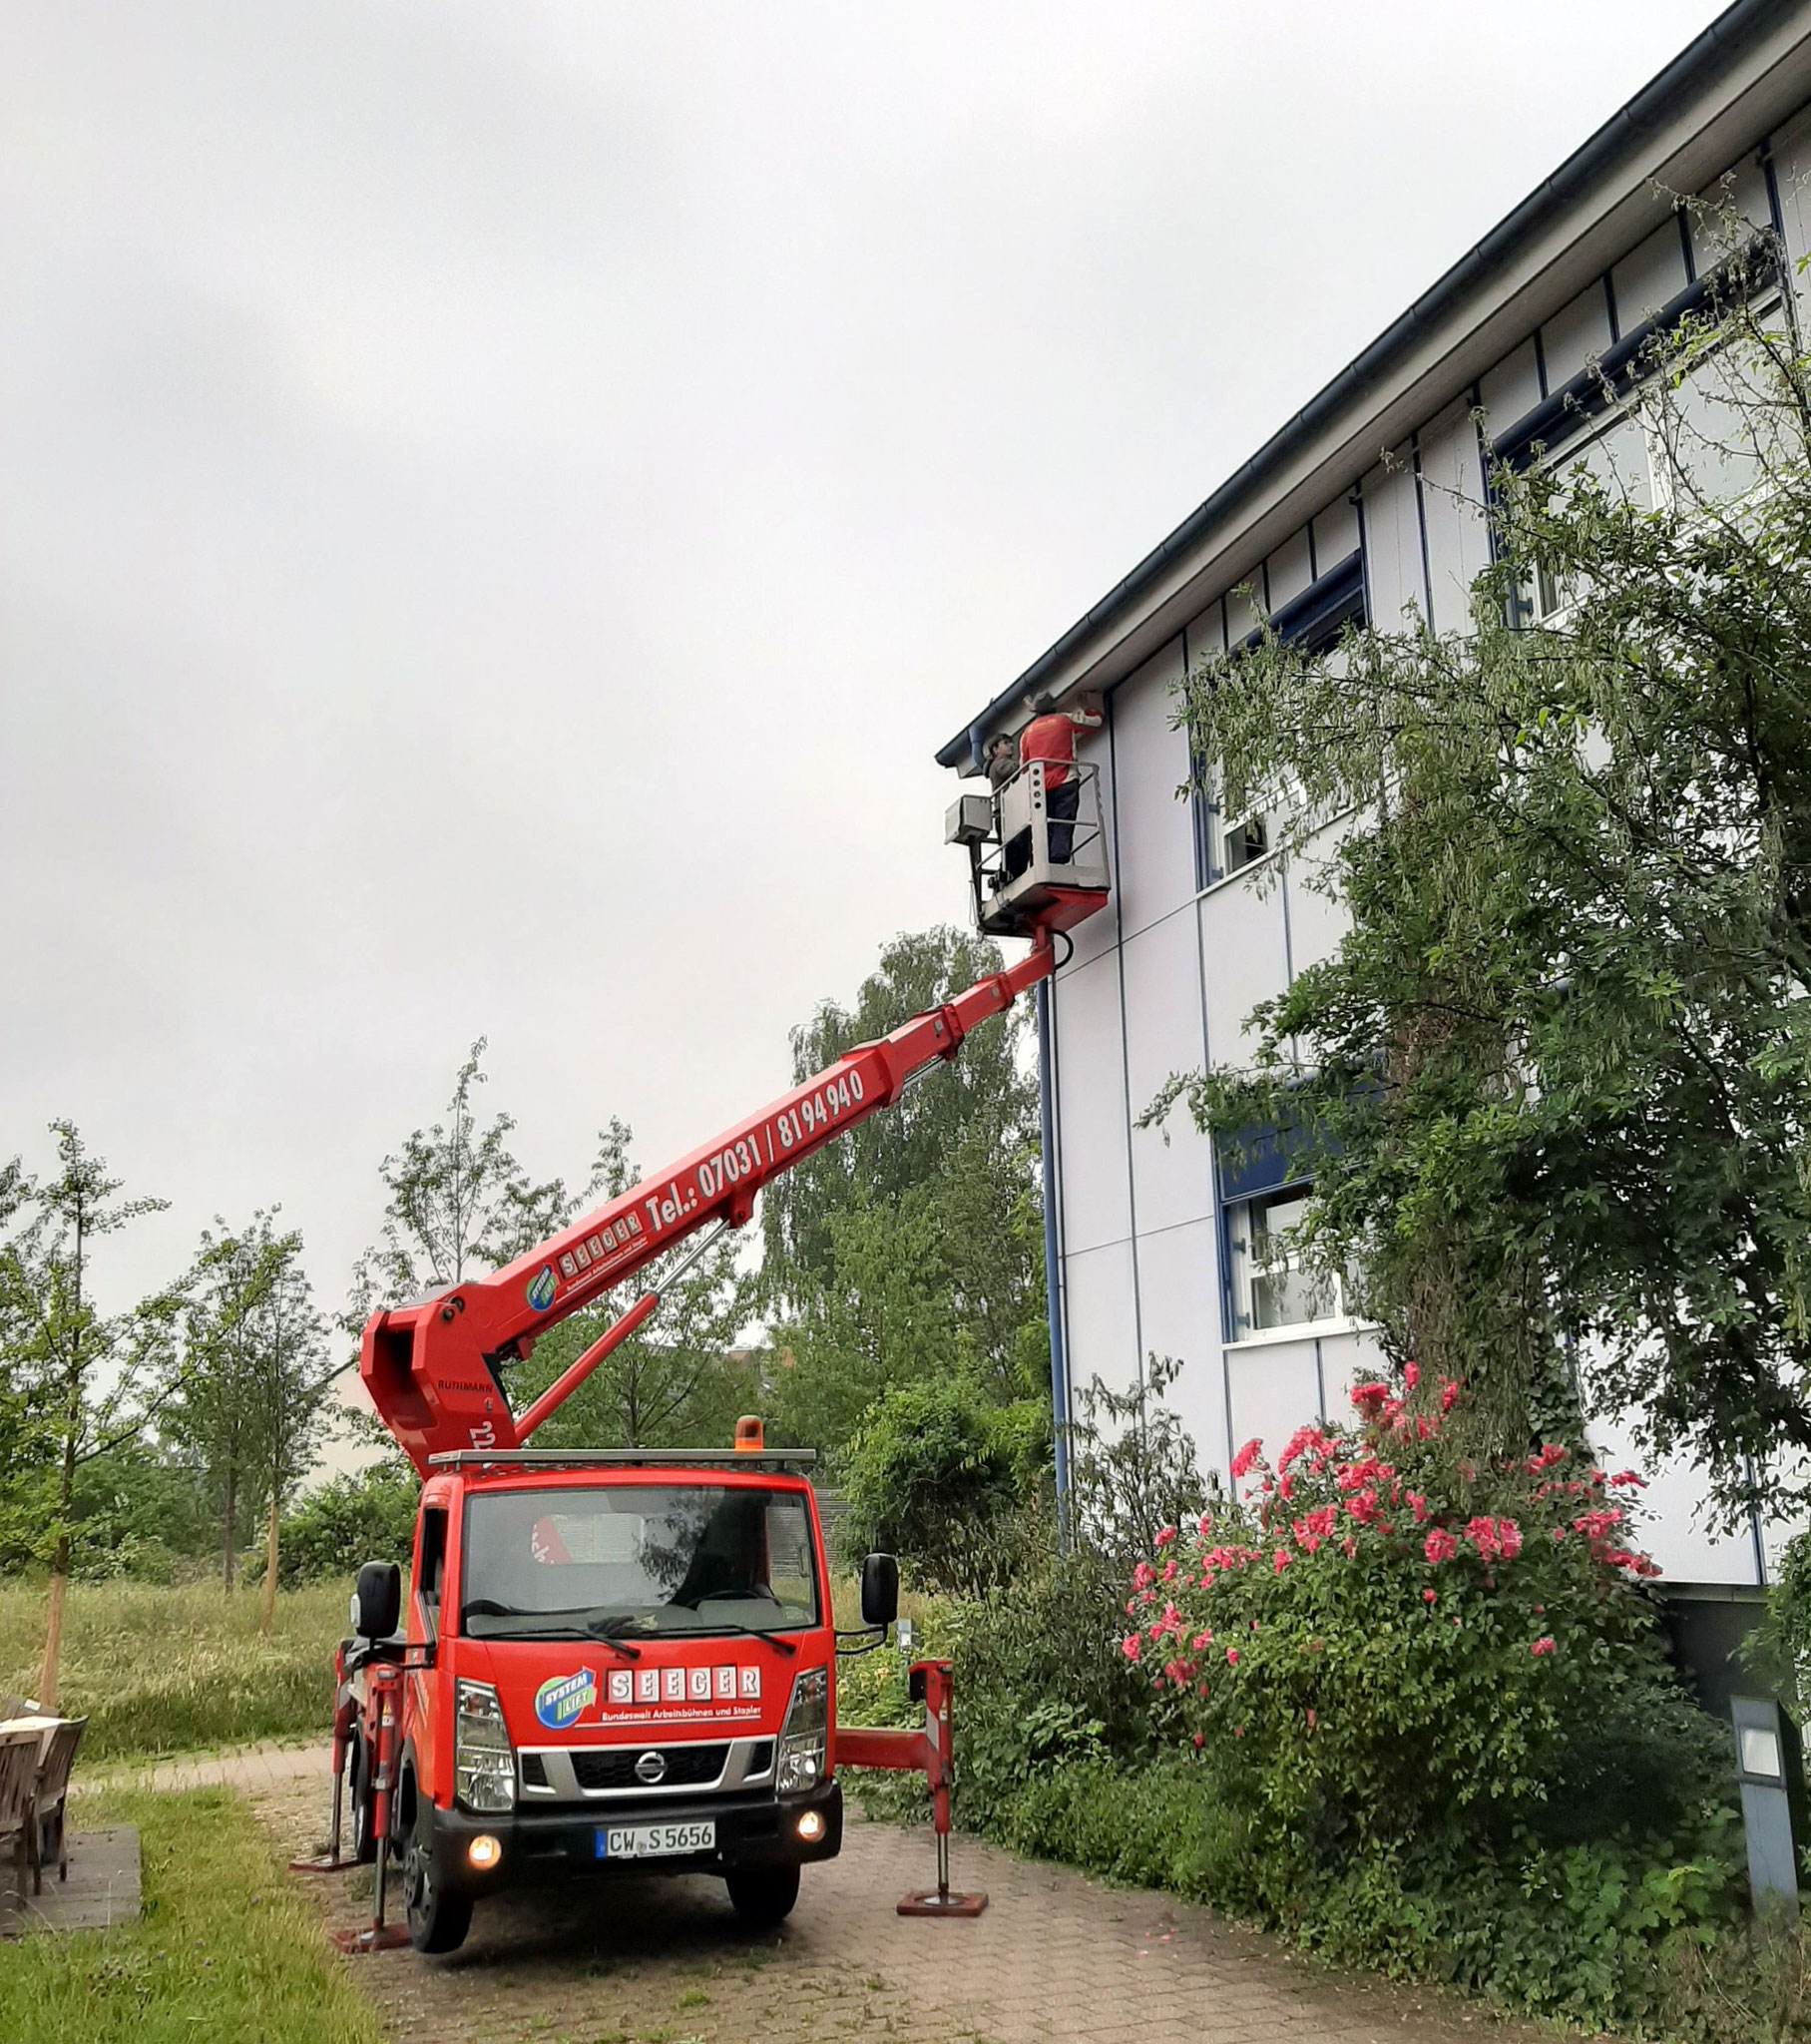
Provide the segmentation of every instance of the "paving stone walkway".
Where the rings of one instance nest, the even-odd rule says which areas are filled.
[[[601,2044],[719,2044],[744,2037],[810,2044],[888,2039],[903,2044],[1452,2044],[1484,2032],[1530,2044],[1534,2033],[1497,2024],[1463,2002],[1323,1969],[1287,1954],[1272,1940],[1170,1897],[1119,1889],[959,1837],[954,1858],[958,1885],[986,1887],[992,1904],[978,1922],[936,1923],[898,1918],[897,1895],[932,1878],[930,1836],[851,1816],[840,1861],[806,1871],[798,1908],[779,1932],[760,1937],[739,1929],[716,1880],[655,1877],[481,1905],[465,1948],[448,1960],[424,1960],[406,1949],[347,1961],[398,2039],[473,2044],[540,2038]],[[328,1788],[324,1750],[263,1749],[155,1771],[159,1788],[224,1784],[244,1788],[285,1853],[308,1850],[325,1834]],[[325,1925],[350,1925],[369,1915],[370,1872],[363,1870],[309,1881]]]

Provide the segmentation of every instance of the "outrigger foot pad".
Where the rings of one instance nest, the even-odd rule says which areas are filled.
[[[341,1952],[351,1955],[406,1946],[410,1941],[407,1929],[401,1924],[369,1925],[359,1929],[342,1929],[329,1932],[329,1940]]]
[[[977,1918],[988,1906],[988,1895],[984,1892],[961,1893],[935,1889],[903,1895],[896,1906],[899,1916]]]
[[[350,1868],[358,1863],[355,1859],[336,1857],[328,1852],[317,1855],[293,1858],[288,1863],[289,1870],[304,1873],[331,1873]]]

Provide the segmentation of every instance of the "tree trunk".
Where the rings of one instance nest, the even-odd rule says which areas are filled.
[[[260,1633],[267,1638],[271,1632],[277,1584],[278,1559],[279,1517],[277,1485],[272,1481],[266,1521],[266,1560],[260,1605]]]
[[[54,1715],[57,1703],[60,1651],[68,1555],[67,1536],[58,1540],[50,1579],[44,1660],[39,1686],[38,1701],[44,1713]]]
[[[80,1373],[72,1371],[70,1390],[70,1411],[66,1421],[58,1491],[57,1538],[53,1555],[47,1615],[44,1663],[41,1677],[39,1701],[46,1713],[54,1712],[58,1693],[61,1638],[70,1546],[69,1530],[80,1423]]]

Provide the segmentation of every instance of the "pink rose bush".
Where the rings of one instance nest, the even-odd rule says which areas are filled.
[[[1438,1839],[1441,1853],[1530,1853],[1543,1823],[1561,1818],[1577,1754],[1624,1712],[1689,1712],[1662,1661],[1644,1582],[1658,1572],[1640,1549],[1629,1517],[1638,1482],[1605,1476],[1579,1447],[1557,1441],[1487,1466],[1458,1451],[1450,1436],[1465,1420],[1462,1386],[1406,1373],[1400,1388],[1376,1379],[1353,1388],[1353,1423],[1302,1426],[1268,1460],[1262,1441],[1245,1442],[1231,1461],[1235,1493],[1181,1533],[1165,1528],[1156,1560],[1174,1559],[1175,1571],[1137,1564],[1127,1609],[1137,1627],[1123,1646],[1147,1684],[1155,1732],[1211,1774],[1217,1805],[1237,1812],[1276,1886],[1250,1898],[1271,1913],[1287,1914],[1290,1883],[1320,1876],[1300,1855],[1413,1854]]]

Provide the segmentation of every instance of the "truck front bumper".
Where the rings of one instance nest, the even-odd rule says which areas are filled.
[[[479,1897],[530,1884],[635,1873],[724,1873],[744,1867],[794,1865],[832,1858],[840,1851],[843,1808],[841,1787],[832,1777],[807,1792],[778,1796],[632,1798],[476,1815],[456,1805],[434,1811],[434,1878],[443,1891]],[[628,1859],[600,1858],[596,1845],[600,1830],[628,1825],[700,1821],[715,1822],[716,1848],[702,1853]],[[502,1848],[495,1864],[483,1870],[471,1865],[469,1843],[481,1834],[496,1838]],[[817,1811],[822,1827],[814,1840],[799,1836],[798,1820],[806,1811]]]

